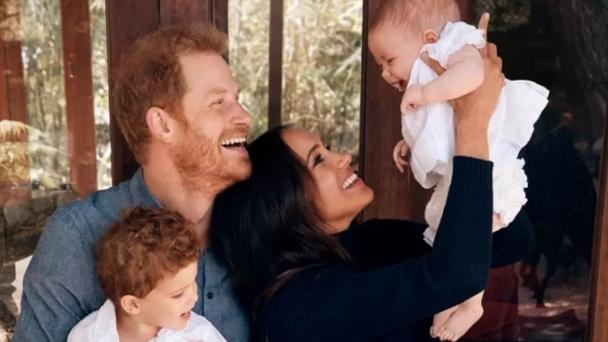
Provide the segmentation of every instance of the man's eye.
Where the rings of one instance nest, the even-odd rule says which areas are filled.
[[[217,100],[213,102],[212,101],[212,106],[214,106],[223,105],[224,103],[224,99],[220,99],[218,100]]]
[[[396,58],[392,58],[387,61],[388,64],[392,64],[392,63],[395,59]]]
[[[177,299],[181,298],[184,293],[185,292],[181,292],[177,294],[172,296],[172,298]]]

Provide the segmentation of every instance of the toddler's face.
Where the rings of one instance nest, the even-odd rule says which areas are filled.
[[[186,327],[190,317],[190,313],[198,298],[198,292],[195,280],[197,272],[197,262],[194,262],[179,271],[174,275],[164,278],[148,295],[141,300],[141,312],[142,320],[148,324],[160,328],[168,328],[174,330],[181,330]]]
[[[371,52],[376,62],[380,67],[382,72],[382,76],[385,81],[400,91],[404,91],[408,83],[412,67],[424,43],[422,36],[412,33],[406,33],[388,21],[381,24],[372,31],[369,36],[368,43]]]

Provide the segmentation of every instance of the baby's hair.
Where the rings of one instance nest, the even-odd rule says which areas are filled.
[[[201,242],[194,232],[190,223],[177,212],[165,209],[148,209],[137,207],[125,213],[119,220],[114,223],[98,242],[96,250],[96,271],[106,296],[118,306],[121,297],[127,295],[133,295],[139,298],[145,297],[165,276],[171,276],[198,259],[201,247]]]
[[[370,33],[382,23],[389,21],[396,27],[401,28],[406,32],[422,33],[426,29],[440,29],[449,21],[460,21],[460,12],[457,3],[453,0],[383,0],[375,13],[370,26]]]

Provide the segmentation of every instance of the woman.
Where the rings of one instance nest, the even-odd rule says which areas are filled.
[[[252,169],[252,178],[229,188],[216,199],[212,219],[212,247],[233,271],[236,291],[246,307],[254,313],[254,340],[274,341],[430,341],[429,330],[432,315],[454,305],[484,289],[492,261],[497,266],[512,263],[525,254],[530,229],[521,215],[510,228],[492,235],[492,164],[488,161],[487,126],[502,87],[501,64],[493,45],[486,59],[486,81],[479,90],[454,102],[457,122],[453,180],[439,231],[432,249],[422,241],[423,225],[397,220],[373,220],[352,226],[352,221],[373,200],[373,191],[350,169],[351,156],[333,152],[326,148],[316,136],[295,128],[281,127],[267,132],[249,146]],[[492,257],[492,238],[496,248]]]

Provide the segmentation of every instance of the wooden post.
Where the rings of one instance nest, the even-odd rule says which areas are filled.
[[[592,260],[589,312],[589,316],[587,333],[589,342],[603,342],[608,341],[608,326],[606,323],[608,319],[608,182],[608,138],[608,121],[605,126],[601,173],[600,178],[600,186],[598,194],[598,199],[596,207],[596,213],[594,241]]]
[[[19,15],[19,5],[18,1],[12,0],[2,0],[0,3],[0,120],[12,120],[27,123],[29,122],[26,109],[26,102],[25,87],[23,71],[23,65],[21,57],[21,39],[19,33],[20,24]]]
[[[363,11],[363,51],[362,64],[363,68],[362,83],[362,112],[361,123],[360,152],[361,160],[360,165],[361,171],[366,182],[375,191],[375,199],[362,215],[364,219],[377,217],[382,218],[395,218],[408,219],[422,222],[424,218],[424,208],[429,196],[427,192],[417,184],[408,168],[404,174],[399,173],[392,160],[392,151],[395,143],[402,139],[399,107],[402,95],[392,88],[383,80],[379,71],[367,46],[367,36],[371,18],[382,0],[364,0]]]
[[[96,149],[93,92],[89,5],[87,0],[61,0],[62,35],[63,47],[64,75],[66,106],[66,120],[68,132],[68,149],[70,164],[70,178],[73,188],[81,197],[97,189]]]
[[[2,0],[0,4],[0,121],[5,120],[16,121],[27,125],[29,121],[26,108],[26,98],[23,65],[21,57],[21,46],[19,4],[18,0]],[[16,133],[9,136],[0,137],[0,145],[9,143],[16,156],[10,160],[5,159],[6,155],[0,155],[2,163],[8,163],[10,172],[2,174],[0,171],[0,207],[9,199],[29,199],[31,195],[29,187],[30,178],[28,149],[26,144],[13,144],[17,143],[27,143],[28,139],[27,129],[16,129]]]
[[[270,9],[270,23],[269,54],[269,70],[268,103],[268,128],[272,128],[281,125],[282,107],[282,68],[283,64],[282,60],[283,52],[283,35],[284,13],[284,5],[283,0],[271,0]]]

